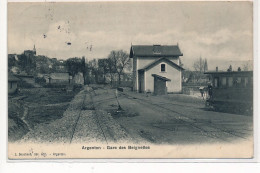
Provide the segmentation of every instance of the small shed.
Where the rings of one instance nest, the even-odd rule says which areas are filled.
[[[8,94],[14,94],[17,90],[18,89],[18,85],[17,84],[20,79],[16,77],[9,73],[8,76]]]
[[[171,80],[167,78],[156,74],[152,74],[152,75],[154,78],[154,94],[157,95],[163,95],[167,94],[167,87],[166,83],[167,81],[171,81]]]

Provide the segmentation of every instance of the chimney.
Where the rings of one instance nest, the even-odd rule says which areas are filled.
[[[218,67],[216,67],[216,72],[218,72]]]
[[[156,54],[160,54],[161,52],[161,45],[153,45],[153,53]]]

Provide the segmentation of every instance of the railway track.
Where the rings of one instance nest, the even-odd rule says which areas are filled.
[[[77,117],[73,127],[70,139],[70,143],[72,143],[75,133],[75,131],[78,125],[78,123],[82,115],[83,111],[89,110],[93,111],[96,123],[100,129],[101,131],[101,135],[104,140],[108,145],[107,137],[104,132],[104,130],[102,126],[100,121],[101,121],[98,114],[97,114],[96,110],[94,106],[93,99],[93,94],[95,95],[94,91],[91,89],[87,90],[89,91],[85,91],[84,98],[82,102],[80,107],[80,111]],[[85,99],[88,97],[88,100]]]
[[[96,109],[98,104],[100,104],[97,102],[96,104],[93,100],[93,96],[94,97],[97,95],[94,90],[90,88],[85,91],[85,93],[84,98],[80,107],[81,107],[74,124],[72,130],[70,140],[71,144],[75,135],[75,132],[79,123],[78,123],[80,120],[83,113],[84,115],[84,111],[91,111],[91,115],[94,115],[93,118],[94,121],[99,130],[99,132],[94,132],[100,137],[97,137],[108,144],[110,142],[115,142],[125,138],[127,136],[124,131],[123,131],[118,127],[120,127],[114,119],[110,116],[108,114],[106,111]]]
[[[80,107],[81,107],[81,111],[79,113],[75,123],[73,127],[72,132],[70,139],[70,144],[72,142],[75,132],[75,130],[77,126],[79,120],[81,116],[83,106],[84,106],[87,94],[86,91],[84,97],[84,98]]]
[[[244,132],[235,132],[231,130],[220,126],[212,122],[202,121],[198,119],[187,116],[183,113],[169,108],[170,105],[177,106],[184,106],[182,105],[172,104],[167,103],[167,105],[163,104],[158,104],[144,98],[132,96],[126,93],[119,93],[119,102],[120,100],[120,95],[125,96],[123,97],[147,106],[149,105],[152,109],[158,112],[161,112],[177,121],[179,125],[188,126],[198,130],[201,135],[211,138],[217,139],[223,141],[228,142],[227,138],[223,137],[224,134],[229,136],[244,139],[248,139],[243,136]],[[96,110],[96,108],[100,103],[116,99],[115,97],[108,98],[105,100],[101,100],[94,103],[93,98],[96,94],[96,93],[93,89],[89,89],[89,90],[85,92],[84,98],[81,105],[81,109],[75,122],[70,139],[70,144],[73,140],[74,135],[77,125],[80,120],[81,115],[84,110],[90,110],[84,108],[86,104],[92,104],[93,105],[92,109],[97,126],[99,127],[101,132],[100,135],[108,145],[108,141],[117,141],[117,137],[113,136],[115,135],[112,129],[109,128],[105,121],[109,121],[105,115],[100,115],[100,110]],[[175,131],[177,130],[170,127],[165,127],[159,124],[153,124],[150,126],[160,129],[171,131]],[[88,96],[87,103],[86,103],[86,99]],[[172,126],[177,126],[176,123]]]
[[[157,104],[154,103],[145,99],[131,96],[131,95],[124,93],[120,93],[126,97],[126,98],[131,99],[141,104],[148,105],[152,105],[152,108],[153,110],[161,112],[165,110],[174,113],[174,114],[182,117],[182,119],[177,118],[172,114],[165,112],[165,114],[172,117],[185,125],[185,124],[190,126],[194,128],[199,130],[205,136],[219,139],[223,141],[227,141],[227,140],[219,135],[212,133],[205,129],[201,127],[199,127],[202,125],[207,127],[212,128],[225,134],[233,136],[239,138],[244,139],[248,139],[243,136],[235,133],[228,129],[222,127],[218,127],[218,125],[214,123],[210,122],[204,122],[202,121],[200,122],[196,119],[189,117],[182,113],[171,109],[167,107]],[[154,127],[167,130],[174,131],[173,129],[161,127],[159,126],[152,126]],[[197,124],[200,124],[200,126],[199,125]]]
[[[104,128],[102,126],[100,121],[101,121],[97,112],[95,108],[95,105],[94,105],[92,93],[90,93],[91,102],[92,102],[94,109],[96,119],[95,119],[97,123],[101,130],[103,136],[106,142],[107,145],[108,143],[107,136],[105,135]],[[92,89],[92,92],[96,95],[95,91]]]
[[[110,113],[109,113],[105,110],[99,109],[95,109],[95,116],[98,124],[106,141],[107,145],[109,143],[107,142],[133,141],[133,140],[125,131],[119,124],[117,120],[112,117]],[[98,108],[100,103],[105,102],[109,102],[110,100],[114,100],[116,99],[114,95],[113,97],[100,101],[93,101],[93,96],[97,96],[97,94],[93,92],[91,94],[91,99],[93,103],[95,108]]]

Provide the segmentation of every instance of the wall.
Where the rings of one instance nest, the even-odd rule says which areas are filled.
[[[66,79],[51,79],[50,82],[52,84],[69,84],[69,79],[64,80]]]
[[[135,90],[136,91],[138,87],[137,85],[137,81],[138,77],[137,74],[138,76],[137,69],[137,57],[133,57],[133,90]]]
[[[152,74],[156,74],[170,79],[172,81],[167,81],[166,83],[167,91],[176,93],[177,92],[182,92],[181,73],[181,71],[175,68],[164,62],[161,63],[155,66],[149,70],[145,72],[146,77],[145,84],[145,90],[148,91],[154,92],[154,78],[152,75]],[[161,64],[166,64],[166,72],[161,72]]]
[[[139,87],[138,76],[138,70],[141,69],[157,60],[158,60],[163,57],[133,57],[133,88],[136,92],[137,91]],[[179,65],[179,57],[168,57],[168,59],[175,63],[175,64]]]
[[[144,72],[139,72],[138,75],[138,81],[139,81],[138,85],[140,85],[141,82],[141,89],[140,87],[141,90],[139,91],[143,92],[145,91],[145,84],[144,77],[145,79]],[[139,90],[139,88],[137,89]]]

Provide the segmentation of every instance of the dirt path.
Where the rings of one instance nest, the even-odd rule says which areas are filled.
[[[112,115],[117,122],[123,127],[132,138],[159,144],[166,143],[175,144],[206,143],[229,142],[236,140],[249,140],[252,136],[252,117],[240,115],[217,112],[206,110],[202,101],[198,99],[198,101],[184,97],[178,99],[179,96],[174,99],[166,96],[155,96],[136,93],[135,92],[125,91],[120,93],[118,98],[120,105],[124,111],[121,115],[114,112],[117,108],[117,102],[114,95],[115,90],[96,89],[95,101],[98,108],[112,112]]]

